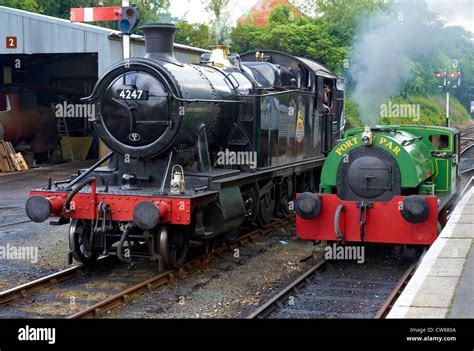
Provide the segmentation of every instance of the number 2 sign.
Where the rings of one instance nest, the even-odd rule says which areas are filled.
[[[7,36],[6,39],[6,48],[9,49],[13,49],[17,48],[17,37],[15,36]]]

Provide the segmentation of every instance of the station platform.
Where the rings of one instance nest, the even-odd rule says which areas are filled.
[[[387,318],[474,318],[474,186],[465,194],[456,207],[443,231],[424,256],[415,273],[395,303]]]

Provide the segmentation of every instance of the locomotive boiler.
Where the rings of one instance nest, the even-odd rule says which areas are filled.
[[[397,244],[430,245],[434,242],[441,227],[445,225],[448,216],[455,203],[459,189],[459,165],[460,137],[457,129],[429,126],[402,125],[404,126],[382,126],[375,128],[360,128],[346,131],[344,137],[329,154],[322,171],[320,187],[317,193],[306,192],[299,195],[295,203],[297,218],[297,235],[306,240],[321,240],[345,242],[371,242]]]
[[[76,260],[88,264],[95,262],[99,255],[115,255],[126,262],[139,257],[149,257],[168,267],[178,267],[185,261],[190,241],[208,241],[223,235],[230,240],[238,236],[241,228],[257,224],[263,226],[271,222],[272,218],[291,215],[291,202],[297,191],[315,190],[323,161],[340,134],[343,123],[343,82],[325,67],[313,61],[274,51],[254,52],[241,55],[229,54],[226,47],[216,46],[210,54],[204,54],[199,65],[180,63],[173,54],[174,25],[152,24],[140,28],[144,32],[146,53],[145,58],[131,58],[118,62],[108,69],[97,83],[92,94],[85,100],[95,105],[96,115],[93,122],[98,135],[111,151],[109,155],[71,180],[53,183],[44,188],[33,190],[26,206],[27,216],[38,223],[53,217],[52,224],[70,224],[69,235],[71,254]],[[323,107],[324,85],[332,87],[331,110]]]

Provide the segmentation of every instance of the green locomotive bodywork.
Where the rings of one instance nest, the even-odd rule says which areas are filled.
[[[321,176],[320,193],[325,194],[335,193],[339,166],[348,157],[348,153],[356,148],[367,147],[375,147],[387,151],[398,163],[400,170],[402,194],[409,195],[415,194],[422,195],[437,195],[440,199],[440,208],[449,202],[459,190],[458,173],[458,160],[460,148],[460,135],[458,130],[451,128],[431,126],[409,125],[393,126],[388,125],[372,128],[372,145],[365,145],[362,140],[364,128],[355,128],[346,131],[342,140],[333,148],[324,165]]]

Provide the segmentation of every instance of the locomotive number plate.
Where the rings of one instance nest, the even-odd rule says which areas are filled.
[[[116,92],[118,92],[118,96],[120,99],[127,100],[148,100],[148,91],[146,90],[132,89],[120,89]]]

